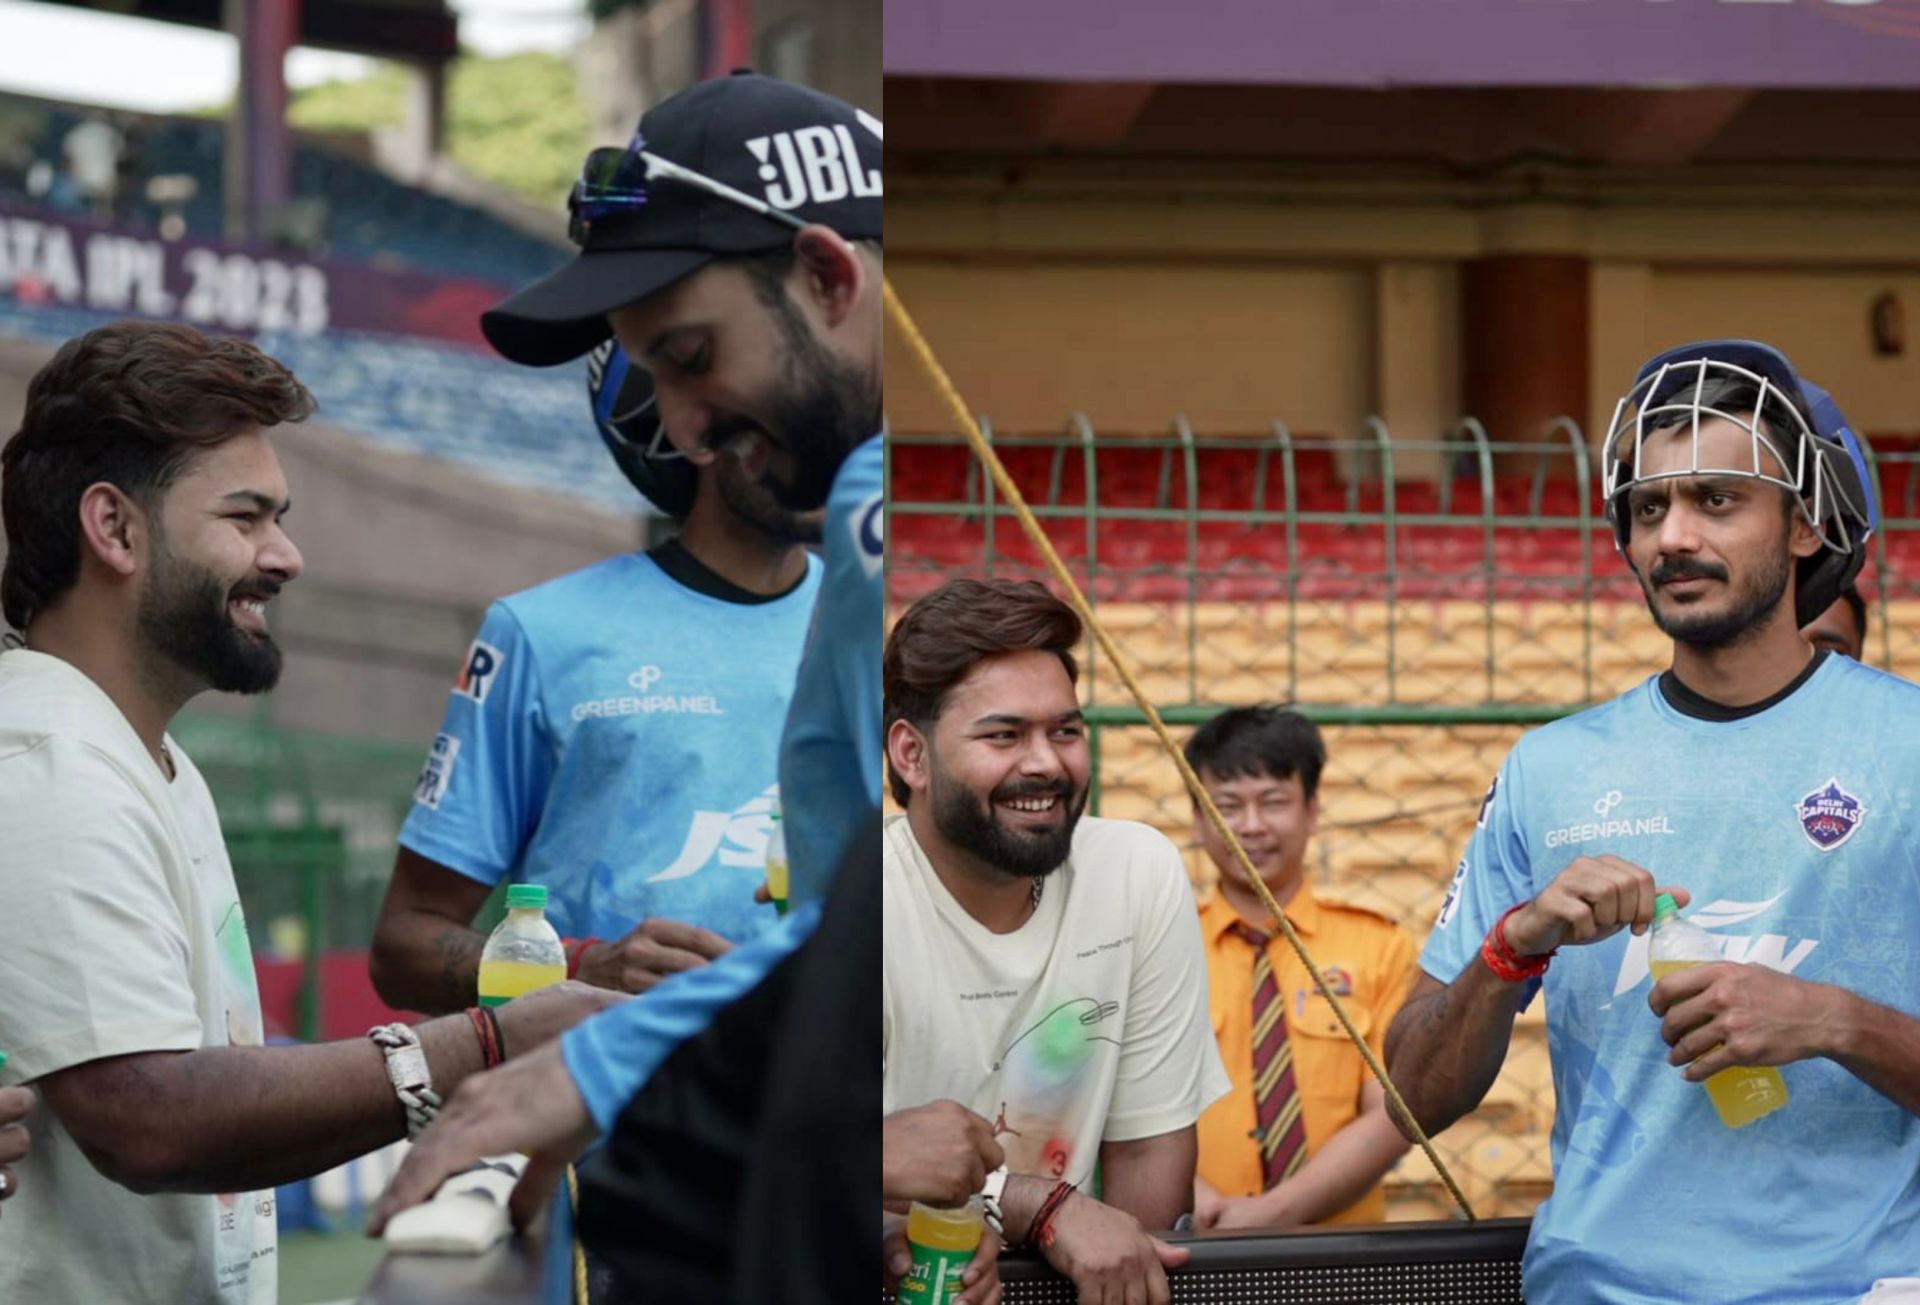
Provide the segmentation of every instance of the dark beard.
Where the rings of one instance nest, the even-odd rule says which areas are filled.
[[[949,783],[936,765],[931,772],[931,814],[936,828],[948,842],[1013,878],[1040,878],[1064,865],[1070,851],[1073,832],[1084,809],[1087,794],[1083,791],[1076,799],[1066,786],[1013,785],[999,790],[986,802],[965,788]],[[1041,833],[1016,832],[1005,827],[993,815],[992,800],[1043,796],[1055,793],[1067,798],[1065,819],[1054,831]]]
[[[144,642],[181,671],[217,691],[254,695],[273,689],[281,674],[282,652],[270,637],[241,630],[234,624],[227,608],[232,591],[209,572],[172,556],[163,536],[155,535],[153,573],[140,601],[136,621]]]
[[[1757,572],[1734,593],[1732,607],[1720,614],[1694,613],[1684,608],[1665,611],[1653,599],[1659,582],[1695,575],[1725,576],[1720,568],[1695,567],[1682,563],[1667,567],[1656,564],[1651,576],[1642,581],[1654,620],[1663,633],[1676,641],[1706,652],[1734,646],[1757,631],[1773,613],[1785,596],[1793,564],[1791,557],[1782,555],[1767,570]]]
[[[836,360],[784,295],[772,309],[788,353],[788,375],[793,383],[768,406],[773,427],[797,464],[792,482],[784,484],[769,478],[768,484],[777,502],[793,512],[811,512],[825,506],[838,470],[852,450],[879,432],[880,415],[877,387],[853,365]]]
[[[837,473],[850,452],[878,432],[878,419],[863,395],[866,388],[854,367],[834,361],[821,350],[817,366],[801,389],[785,396],[774,412],[777,426],[793,455],[795,470],[790,484],[769,478],[770,489],[782,506],[796,512],[812,512],[826,505]]]
[[[817,515],[790,510],[781,503],[770,478],[756,479],[747,474],[735,458],[724,451],[712,465],[714,484],[722,501],[731,514],[770,539],[783,543],[814,544],[821,542],[824,532],[823,523]]]

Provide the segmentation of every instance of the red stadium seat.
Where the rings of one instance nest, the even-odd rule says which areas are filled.
[[[972,459],[971,451],[965,447],[907,444],[895,449],[892,465],[892,495],[898,501],[951,502],[963,500],[965,491],[967,469]]]
[[[1246,511],[1252,509],[1259,457],[1256,448],[1242,449],[1205,449],[1196,454],[1200,508],[1208,509]],[[1270,476],[1277,468],[1277,460],[1270,459]]]

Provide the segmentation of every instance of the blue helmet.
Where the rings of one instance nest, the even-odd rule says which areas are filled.
[[[691,509],[697,488],[697,469],[667,441],[656,404],[652,377],[643,369],[632,366],[617,342],[608,338],[588,354],[587,381],[595,425],[621,471],[649,502],[667,515],[683,519]]]
[[[1617,403],[1601,452],[1606,509],[1619,549],[1626,556],[1631,522],[1625,507],[1634,484],[1709,473],[1750,476],[1782,487],[1795,495],[1802,513],[1824,548],[1799,562],[1796,574],[1796,619],[1804,626],[1832,604],[1865,564],[1867,542],[1879,522],[1872,475],[1860,443],[1829,393],[1799,377],[1785,355],[1761,342],[1714,339],[1664,351],[1641,368],[1630,391]],[[1700,467],[1699,429],[1708,418],[1728,421],[1749,433],[1750,462],[1738,467]],[[1643,474],[1641,456],[1647,432],[1691,425],[1692,457],[1686,467]],[[1717,409],[1707,397],[1710,388],[1726,380],[1757,391],[1751,412]]]

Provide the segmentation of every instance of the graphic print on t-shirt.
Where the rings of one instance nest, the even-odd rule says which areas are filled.
[[[1120,1002],[1081,996],[1058,1004],[1034,1020],[1027,1021],[1003,1050],[997,1065],[1004,1102],[996,1126],[1005,1128],[1002,1144],[1013,1172],[1047,1174],[1059,1179],[1068,1173],[1074,1161],[1073,1139],[1080,1134],[1094,1085],[1104,1071],[1105,1058],[1117,1055],[1120,1045]]]
[[[215,935],[227,996],[225,1023],[228,1046],[264,1046],[263,1027],[250,941],[241,904],[235,899],[221,909]]]
[[[277,1254],[277,1239],[271,1234],[277,1222],[276,1191],[216,1193],[216,1268],[218,1287],[223,1291],[253,1288],[256,1282],[270,1292],[276,1276],[256,1277],[255,1259]],[[225,994],[225,1034],[228,1046],[263,1047],[263,1026],[250,940],[241,903],[235,898],[218,912],[215,939]],[[253,1290],[248,1299],[261,1295]]]

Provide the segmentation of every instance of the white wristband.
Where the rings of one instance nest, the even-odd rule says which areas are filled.
[[[367,1036],[383,1050],[388,1078],[406,1113],[408,1139],[416,1139],[435,1118],[443,1102],[432,1089],[430,1071],[417,1034],[411,1027],[401,1024],[389,1024],[370,1029]]]
[[[985,1218],[996,1234],[1005,1240],[1004,1217],[1001,1202],[1009,1174],[1005,1164],[987,1175],[981,1195]]]

